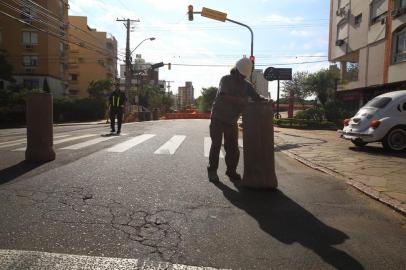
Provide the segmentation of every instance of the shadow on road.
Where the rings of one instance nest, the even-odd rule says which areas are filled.
[[[5,169],[1,170],[0,171],[0,185],[4,184],[11,181],[28,172],[41,166],[46,163],[31,163],[24,161],[21,162]]]
[[[362,147],[357,147],[355,146],[349,147],[350,150],[356,152],[361,152],[372,155],[377,156],[397,157],[400,158],[406,158],[406,151],[401,152],[399,153],[395,152],[391,152],[387,150],[380,146],[368,146],[370,145]]]
[[[343,243],[349,237],[342,232],[325,224],[280,191],[261,191],[249,190],[238,187],[238,192],[221,183],[215,185],[222,191],[224,195],[232,204],[241,209],[257,220],[262,230],[281,242],[289,245],[298,243],[316,253],[327,263],[337,269],[364,269],[362,265],[354,258],[345,252],[338,249],[332,246]]]

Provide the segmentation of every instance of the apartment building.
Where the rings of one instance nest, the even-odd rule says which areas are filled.
[[[68,86],[66,82],[67,75],[66,71],[67,63],[66,46],[67,48],[68,4],[68,0],[38,0],[34,1],[24,0],[18,1],[7,1],[7,5],[0,5],[0,10],[5,13],[0,14],[0,50],[5,52],[7,61],[13,66],[13,76],[17,87],[32,89],[43,89],[48,87],[51,92],[56,96],[60,96],[66,93]],[[0,87],[7,87],[11,82],[0,82]]]
[[[190,110],[194,104],[194,89],[192,83],[193,82],[186,82],[185,85],[186,86],[178,87],[178,99],[177,106],[179,111],[184,111],[189,108]]]
[[[69,95],[73,96],[88,97],[87,89],[91,81],[103,80],[108,79],[113,79],[117,77],[117,41],[111,34],[104,32],[100,32],[95,29],[88,26],[87,17],[81,16],[69,16],[69,20],[70,26],[68,31],[70,43],[69,48],[68,76],[69,90]]]
[[[359,107],[375,96],[387,92],[406,88],[406,0],[331,0],[330,17],[329,60],[338,64],[342,78],[338,81],[337,93],[338,97]]]

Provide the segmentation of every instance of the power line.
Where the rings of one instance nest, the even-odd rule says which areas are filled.
[[[102,54],[108,55],[103,52],[98,51],[93,48],[89,48],[84,44],[78,43],[67,39],[62,37],[61,35],[54,32],[47,30],[43,30],[45,29],[36,26],[31,23],[27,22],[16,17],[10,14],[0,10],[0,13],[12,19],[21,23],[29,26],[37,30],[47,34],[55,37],[61,40],[67,42],[65,43],[70,43],[78,46],[92,51],[96,51]],[[117,59],[121,60],[120,58]]]
[[[271,66],[275,65],[276,66],[291,65],[295,65],[310,64],[315,63],[330,62],[327,60],[321,60],[319,61],[308,61],[304,62],[288,63],[280,63],[260,64],[256,64],[256,66]],[[229,67],[233,65],[233,64],[228,65],[222,64],[191,64],[175,63],[170,64],[173,66],[177,66],[196,67]]]
[[[24,15],[28,17],[33,21],[39,22],[47,26],[53,27],[54,29],[58,30],[62,30],[60,27],[50,24],[49,23],[37,18],[34,18],[34,16],[28,13],[13,6],[7,4],[0,0],[0,3],[15,11],[19,12]],[[110,57],[111,55],[109,50],[105,48],[101,47],[98,46],[90,42],[84,40],[72,34],[68,35],[80,41],[79,45],[80,43],[86,43],[93,47],[88,49],[92,49],[96,48],[102,51],[95,50],[95,51],[103,54]],[[33,26],[32,23],[28,23],[32,26]],[[56,35],[60,36],[60,33]],[[116,57],[112,57],[116,59],[118,58]],[[65,38],[63,40],[66,42]]]

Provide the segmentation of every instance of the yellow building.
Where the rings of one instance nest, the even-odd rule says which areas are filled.
[[[17,85],[25,88],[38,89],[44,88],[44,84],[48,84],[49,88],[54,95],[62,95],[66,93],[67,89],[66,77],[67,57],[65,51],[67,47],[67,40],[68,0],[37,0],[35,1],[23,0],[16,1],[12,0],[0,5],[0,50],[5,50],[8,62],[13,65],[13,75]],[[6,87],[7,83],[3,82],[0,83],[0,87]]]
[[[69,16],[70,26],[68,32],[70,42],[69,49],[69,63],[68,67],[69,81],[69,94],[75,96],[88,97],[87,91],[89,84],[92,80],[114,79],[117,75],[117,41],[113,36],[105,32],[99,32],[89,27],[87,23],[87,17],[79,16]]]

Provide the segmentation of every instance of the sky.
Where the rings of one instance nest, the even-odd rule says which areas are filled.
[[[132,50],[145,38],[156,37],[154,41],[147,40],[138,47],[134,54],[141,54],[146,61],[152,63],[164,62],[173,64],[170,71],[166,65],[159,69],[160,80],[172,81],[172,89],[176,94],[178,86],[183,86],[186,81],[191,81],[195,89],[195,97],[199,97],[201,89],[213,86],[217,87],[222,76],[226,75],[238,60],[245,55],[249,57],[251,40],[250,32],[245,28],[230,22],[220,22],[195,14],[193,22],[188,20],[187,11],[188,5],[192,4],[196,12],[205,7],[227,13],[227,18],[249,25],[254,31],[254,54],[256,58],[256,68],[264,70],[268,67],[291,67],[294,71],[306,71],[313,72],[329,66],[327,59],[328,49],[329,1],[322,0],[176,0],[69,0],[70,8],[70,15],[87,16],[89,27],[111,33],[118,41],[119,59],[124,60],[126,40],[126,30],[123,24],[115,19],[132,19],[140,21],[133,24],[130,41]],[[276,99],[276,82],[270,82],[271,98]],[[181,66],[188,65],[209,65],[207,66]],[[304,64],[302,62],[316,62]]]

